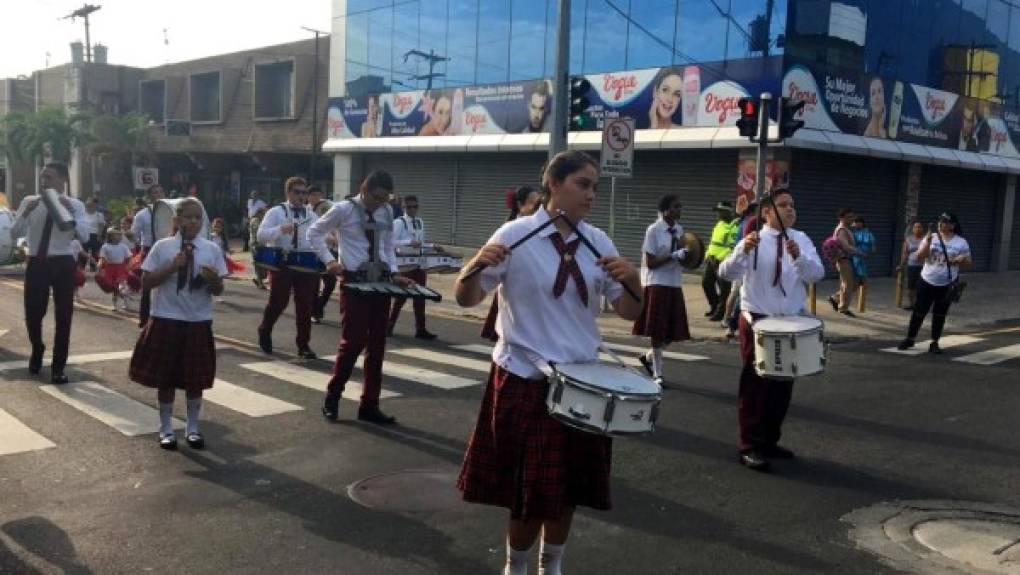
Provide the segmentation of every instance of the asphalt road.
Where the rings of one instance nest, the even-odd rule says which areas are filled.
[[[154,431],[127,436],[50,393],[47,369],[36,379],[24,367],[3,363],[27,358],[19,277],[0,277],[0,334],[0,390],[0,410],[53,446],[0,455],[0,573],[273,573],[460,574],[499,573],[503,559],[504,510],[459,503],[451,485],[478,410],[484,376],[477,368],[486,356],[453,346],[482,344],[476,322],[430,317],[430,327],[442,339],[424,344],[410,337],[410,306],[390,343],[387,363],[460,377],[464,387],[441,389],[426,371],[387,378],[384,388],[400,395],[383,401],[383,408],[399,418],[398,427],[381,428],[353,421],[355,402],[341,403],[341,424],[327,424],[319,413],[322,394],[279,375],[296,367],[328,374],[330,362],[293,360],[293,317],[288,310],[275,330],[276,358],[257,351],[255,329],[267,294],[237,281],[228,284],[227,302],[219,305],[214,328],[220,339],[218,378],[281,403],[274,414],[253,417],[207,400],[202,418],[208,450],[165,452],[157,447]],[[986,365],[954,360],[977,352],[1020,344],[1020,332],[1000,329],[948,350],[945,356],[905,356],[881,351],[897,338],[834,344],[827,374],[798,381],[783,440],[799,457],[763,475],[737,465],[735,393],[739,368],[735,345],[712,341],[686,343],[672,350],[702,357],[666,361],[667,389],[657,431],[651,437],[614,440],[613,511],[580,511],[565,553],[567,573],[872,573],[888,571],[874,556],[854,548],[841,517],[857,508],[895,499],[957,499],[1020,505],[1020,439],[1017,432],[1019,358]],[[127,380],[127,362],[138,331],[128,316],[90,307],[76,309],[71,355],[86,357],[67,372],[74,387],[101,404],[110,391],[154,408],[156,394]],[[409,476],[394,488],[372,492],[398,509],[369,509],[351,500],[348,487],[364,478],[410,470],[433,470],[439,476]],[[330,303],[328,324],[313,327],[312,349],[330,357],[338,339],[336,303]],[[636,339],[612,338],[618,344],[643,345]],[[0,433],[0,452],[13,442]]]

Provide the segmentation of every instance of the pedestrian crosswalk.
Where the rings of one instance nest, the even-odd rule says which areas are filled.
[[[128,397],[96,382],[87,381],[64,385],[43,385],[40,389],[49,395],[77,409],[83,413],[105,424],[126,436],[135,436],[154,432],[156,423],[160,418],[156,409]],[[174,419],[174,429],[183,429],[183,423],[178,419]]]
[[[44,449],[55,447],[57,445],[44,436],[34,431],[0,407],[0,455],[4,455]]]
[[[939,346],[945,353],[950,354],[961,352],[966,353],[950,358],[953,362],[983,366],[999,365],[1014,360],[1020,359],[1020,344],[1009,344],[976,351],[971,351],[978,347],[998,344],[994,341],[990,342],[987,338],[968,335],[950,335],[942,337],[939,341]],[[931,340],[918,341],[914,347],[904,350],[893,347],[880,348],[881,352],[906,356],[919,356],[928,353]]]

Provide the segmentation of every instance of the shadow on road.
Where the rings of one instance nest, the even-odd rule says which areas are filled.
[[[2,531],[26,551],[61,569],[66,575],[90,575],[93,571],[78,562],[75,546],[66,532],[46,518],[38,516],[33,516],[8,522],[2,526]],[[0,570],[7,572],[9,559],[14,567],[10,572],[15,573],[38,573],[37,570],[26,564],[12,553],[0,541]]]

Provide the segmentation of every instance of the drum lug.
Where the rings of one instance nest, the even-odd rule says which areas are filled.
[[[797,346],[797,340],[795,335],[791,335],[790,338],[790,345],[792,350],[796,350]]]
[[[561,400],[564,388],[562,381],[558,381],[553,385],[555,385],[552,399],[554,403],[558,404]]]
[[[759,333],[756,338],[756,342],[758,346],[763,346],[764,342],[764,338],[762,334]]]
[[[604,421],[607,425],[611,422],[615,409],[615,404],[616,400],[615,396],[610,396],[609,400],[604,412]]]

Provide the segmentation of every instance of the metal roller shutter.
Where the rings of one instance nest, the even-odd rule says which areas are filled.
[[[505,201],[506,193],[522,185],[530,185],[536,189],[540,189],[540,172],[547,156],[541,153],[536,154],[520,153],[511,154],[483,153],[461,154],[457,162],[457,178],[456,229],[453,241],[456,245],[474,247],[483,245],[498,227],[504,223],[508,214]]]
[[[415,195],[419,198],[420,209],[419,214],[426,224],[427,240],[439,243],[451,243],[453,236],[453,191],[455,167],[455,157],[450,155],[424,154],[373,154],[365,157],[365,174],[377,169],[385,170],[393,176],[396,190],[400,196]]]
[[[1020,270],[1020,201],[1014,200],[1014,208],[1012,228],[1010,244],[1010,255],[1008,267],[1011,270]]]
[[[975,271],[987,271],[991,268],[992,250],[996,227],[995,220],[1000,175],[994,174],[936,166],[923,166],[919,216],[923,222],[933,222],[941,212],[947,210],[955,212],[960,220],[964,235],[970,246]]]
[[[837,213],[843,207],[850,208],[865,219],[868,227],[875,236],[875,252],[866,259],[870,276],[889,276],[898,262],[901,241],[896,231],[897,207],[899,192],[901,163],[875,158],[794,150],[791,164],[790,185],[796,202],[797,214],[796,228],[807,233],[819,251],[822,241],[831,234],[836,225]],[[828,264],[829,273],[834,273]]]

